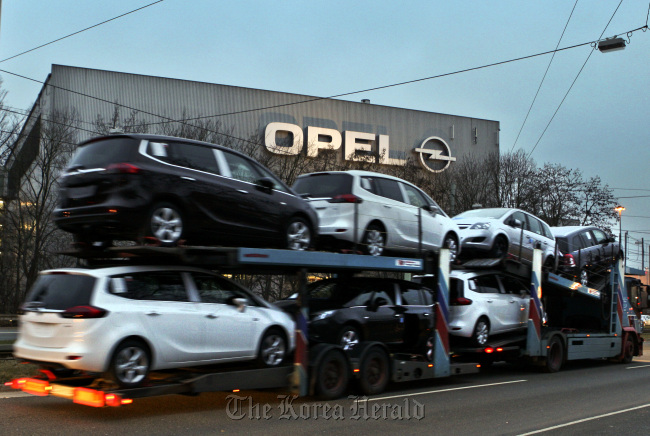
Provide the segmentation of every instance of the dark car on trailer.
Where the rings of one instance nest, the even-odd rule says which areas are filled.
[[[622,254],[619,243],[614,238],[598,227],[592,226],[565,226],[561,227],[552,227],[551,230],[555,237],[559,251],[562,255],[559,260],[558,271],[563,275],[585,286],[595,286],[606,278],[606,273]]]
[[[306,291],[309,295],[309,324],[308,329],[310,341],[338,344],[345,349],[352,349],[361,341],[378,341],[386,344],[393,351],[416,352],[430,355],[430,340],[434,319],[434,304],[432,291],[423,285],[404,280],[383,278],[342,276],[337,278],[321,280],[309,284]],[[275,305],[291,313],[295,313],[297,309],[296,294],[288,299],[279,301]]]
[[[302,250],[312,247],[318,230],[318,218],[308,203],[288,187],[268,169],[249,157],[226,147],[199,141],[156,135],[121,134],[94,138],[81,143],[60,177],[59,203],[52,217],[58,227],[74,234],[81,245],[101,246],[108,245],[114,240],[147,241],[173,247],[183,242],[197,245],[228,244],[286,248]]]

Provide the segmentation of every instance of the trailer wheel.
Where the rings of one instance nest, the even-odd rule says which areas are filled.
[[[628,364],[632,362],[634,355],[635,349],[635,345],[633,339],[628,335],[625,342],[623,350],[623,354],[621,359],[621,363],[626,364]]]
[[[563,364],[565,351],[561,339],[556,336],[554,336],[549,342],[547,346],[547,355],[544,368],[545,371],[551,373],[558,372],[561,368]]]
[[[368,351],[360,366],[360,373],[359,386],[362,393],[366,395],[373,395],[378,394],[384,391],[389,381],[389,360],[385,351],[379,347],[374,347]]]
[[[315,391],[317,396],[326,400],[338,398],[343,395],[348,386],[350,376],[349,373],[349,367],[346,357],[337,349],[331,349],[325,353],[322,357],[313,374],[315,378]]]

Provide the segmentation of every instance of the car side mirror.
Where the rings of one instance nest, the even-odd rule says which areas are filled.
[[[247,306],[247,300],[244,298],[234,298],[230,300],[232,304],[236,307],[239,312],[244,312]]]
[[[388,300],[382,297],[379,297],[375,299],[369,304],[368,309],[372,311],[376,311],[380,306],[388,304]]]
[[[274,181],[271,178],[267,177],[263,177],[259,179],[256,182],[257,188],[270,193],[275,185]]]
[[[511,227],[518,228],[522,228],[523,226],[523,224],[521,220],[512,218],[509,223],[509,224]]]
[[[431,205],[427,204],[421,206],[422,209],[428,212],[434,212],[434,211]]]

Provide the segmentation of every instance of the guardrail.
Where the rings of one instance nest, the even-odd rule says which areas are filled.
[[[0,314],[0,321],[14,321],[18,319],[18,315],[14,314]]]

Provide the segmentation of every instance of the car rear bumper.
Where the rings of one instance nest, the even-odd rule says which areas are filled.
[[[15,358],[42,363],[50,363],[70,369],[94,372],[104,372],[107,360],[107,355],[96,350],[91,353],[83,345],[61,348],[52,348],[36,347],[25,344],[23,341],[19,340],[13,344],[13,354]]]

